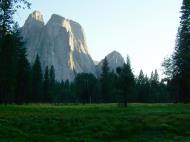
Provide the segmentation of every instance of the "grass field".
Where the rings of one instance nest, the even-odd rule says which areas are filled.
[[[115,104],[101,105],[98,105],[30,105],[16,106],[12,105],[4,106],[0,106],[0,142],[190,142],[190,105],[160,104],[151,105],[139,104],[130,104],[128,108],[119,107]]]

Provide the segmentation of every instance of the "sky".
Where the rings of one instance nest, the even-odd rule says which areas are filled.
[[[52,14],[58,14],[66,18],[71,19],[81,24],[84,30],[90,55],[91,55],[94,60],[99,61],[112,51],[115,50],[121,53],[125,60],[128,54],[131,60],[131,64],[134,72],[138,76],[140,69],[143,69],[144,73],[150,75],[152,70],[158,69],[160,76],[161,74],[161,64],[166,56],[169,56],[173,52],[175,45],[175,40],[180,19],[180,9],[182,0],[28,0],[32,3],[31,10],[19,10],[15,16],[21,27],[22,26],[30,13],[31,13],[35,10],[38,10],[43,13],[45,22],[50,18]]]

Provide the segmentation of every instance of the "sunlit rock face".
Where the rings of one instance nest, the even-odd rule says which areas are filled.
[[[24,25],[21,29],[21,32],[24,39],[25,45],[27,48],[27,57],[29,61],[29,62],[33,63],[35,60],[39,46],[40,42],[40,38],[43,31],[44,25],[43,15],[38,11],[34,11],[33,13],[29,15],[28,19],[26,20]]]
[[[120,53],[116,51],[114,51],[112,52],[106,56],[107,62],[108,60],[108,65],[110,69],[110,71],[116,72],[116,70],[118,67],[122,67],[123,66],[125,62],[124,59]],[[104,59],[101,61],[100,62],[97,66],[97,73],[99,77],[100,75],[102,71],[101,71]]]
[[[77,23],[71,20],[65,18],[58,15],[53,14],[48,22],[44,26],[43,17],[41,13],[36,11],[29,16],[24,25],[21,32],[26,43],[28,58],[31,63],[33,63],[37,54],[39,55],[41,61],[42,69],[45,70],[45,67],[53,65],[55,69],[55,76],[57,81],[68,80],[72,81],[77,73],[85,72],[88,73],[92,73],[96,76],[96,69],[93,61],[89,54],[83,30],[81,26]]]

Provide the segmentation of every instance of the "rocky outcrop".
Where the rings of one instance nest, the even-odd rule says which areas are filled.
[[[120,53],[116,51],[114,51],[112,52],[105,57],[107,59],[109,68],[110,68],[110,71],[112,71],[116,72],[116,70],[118,67],[122,67],[124,64],[125,63],[124,59]],[[97,66],[97,70],[98,76],[101,74],[101,70],[103,63],[103,61],[104,59],[101,61],[100,62]]]
[[[44,28],[44,24],[43,15],[38,11],[34,11],[33,13],[29,15],[28,19],[26,20],[24,25],[21,29],[21,33],[24,39],[25,45],[27,49],[27,57],[29,61],[29,62],[33,63],[36,57],[40,42],[40,38],[43,30]]]
[[[43,71],[47,65],[48,66],[54,65],[55,70],[55,77],[57,81],[68,80],[72,81],[77,73],[85,72],[88,73],[92,73],[96,76],[96,69],[93,61],[90,55],[89,55],[87,46],[83,30],[81,26],[77,23],[71,20],[65,18],[58,15],[53,14],[48,22],[44,25],[42,13],[35,11],[27,18],[26,22],[22,28],[21,32],[26,43],[28,59],[32,63],[34,62],[35,58],[38,54],[40,58]]]

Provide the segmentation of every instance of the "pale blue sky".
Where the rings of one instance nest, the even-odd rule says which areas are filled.
[[[16,17],[19,21],[20,25],[22,25],[27,17],[32,11],[37,10],[41,11],[44,15],[45,23],[53,13],[61,15],[66,18],[74,20],[81,24],[85,32],[86,37],[89,51],[93,59],[98,61],[102,59],[109,53],[114,50],[119,51],[125,59],[128,53],[131,59],[132,66],[136,75],[138,74],[140,69],[143,69],[144,72],[149,75],[154,68],[160,69],[164,57],[172,53],[175,45],[175,40],[178,26],[179,26],[180,9],[182,0],[30,0],[32,4],[31,10],[19,11]]]

